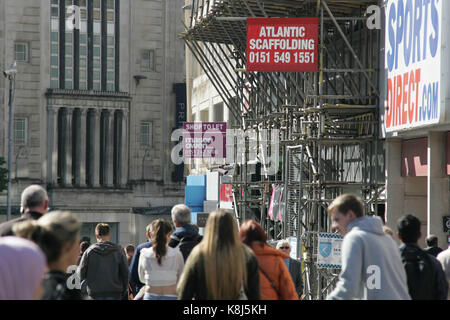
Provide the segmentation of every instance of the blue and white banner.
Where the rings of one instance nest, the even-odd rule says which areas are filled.
[[[441,96],[444,86],[441,82],[441,60],[442,36],[445,30],[442,30],[443,0],[388,0],[386,10],[385,69],[387,73],[386,90],[387,95],[385,103],[385,123],[386,132],[393,132],[421,127],[439,123],[441,119]]]
[[[319,233],[318,240],[318,246],[317,263],[319,269],[339,269],[342,267],[341,260],[341,249],[343,238],[341,235],[328,233]]]

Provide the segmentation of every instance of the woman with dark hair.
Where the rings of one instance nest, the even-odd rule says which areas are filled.
[[[193,250],[189,256],[178,287],[178,296],[180,300],[226,300],[255,300],[260,299],[258,268],[256,258],[250,249],[240,241],[237,221],[231,213],[223,210],[219,210],[211,213],[208,218],[206,225],[204,238]]]
[[[46,214],[37,220],[30,220],[17,224],[13,226],[13,232],[18,236],[29,239],[36,243],[45,254],[49,271],[45,274],[43,282],[43,293],[41,297],[42,300],[82,300],[83,298],[79,290],[70,290],[67,286],[68,278],[66,273],[69,266],[76,265],[79,252],[79,246],[81,222],[68,211],[54,211]]]
[[[252,220],[247,220],[241,225],[240,234],[241,241],[252,249],[258,259],[261,296],[261,300],[297,300],[298,298],[295,287],[288,269],[283,259],[289,258],[288,255],[273,248],[266,243],[267,237],[259,223]]]
[[[184,265],[184,259],[178,247],[172,248],[168,246],[172,230],[171,223],[162,219],[157,219],[152,224],[152,247],[142,249],[140,255],[138,269],[140,281],[146,285],[145,290],[144,300],[177,300],[176,286],[182,272]]]

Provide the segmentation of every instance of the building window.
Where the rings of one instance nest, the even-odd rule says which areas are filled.
[[[88,1],[84,0],[79,1],[80,11],[80,20],[79,43],[79,90],[88,90],[88,77],[87,79],[88,73],[88,13],[87,2]]]
[[[14,121],[14,144],[17,145],[26,145],[27,141],[27,119],[25,118],[15,118]]]
[[[15,43],[14,53],[15,59],[18,62],[28,62],[28,44],[26,43]]]
[[[154,50],[145,50],[141,52],[141,71],[147,71],[147,72],[156,70],[155,69],[154,56]]]
[[[54,0],[50,1],[51,13],[50,88],[114,91],[119,90],[117,83],[119,59],[117,50],[119,50],[116,29],[119,25],[119,12],[118,0],[94,0],[90,1],[84,0]],[[66,19],[71,16],[79,20],[78,28],[68,29]],[[78,8],[72,11],[74,5]]]
[[[115,67],[115,4],[114,0],[107,0],[106,3],[107,7],[106,8],[106,53],[106,91],[114,91],[115,87],[115,75],[114,71]]]
[[[141,146],[150,147],[152,146],[152,122],[142,121],[140,127],[140,134]]]
[[[224,109],[223,102],[216,104],[213,107],[213,121],[216,122],[223,122],[224,118]]]

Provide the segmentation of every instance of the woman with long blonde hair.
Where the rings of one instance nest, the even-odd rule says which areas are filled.
[[[180,300],[194,299],[199,300],[227,300],[246,299],[253,300],[260,299],[258,266],[256,257],[249,248],[242,243],[239,237],[237,222],[232,214],[223,210],[217,210],[210,214],[206,224],[204,238],[193,250],[186,261],[186,265],[177,288],[178,296]]]

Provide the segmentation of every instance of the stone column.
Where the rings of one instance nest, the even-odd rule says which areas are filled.
[[[49,184],[56,185],[58,176],[58,115],[59,107],[49,106],[47,110],[47,143],[48,141],[47,150],[47,183]]]
[[[81,134],[80,127],[80,122],[81,120],[79,108],[75,108],[73,112],[73,131],[75,143],[73,152],[72,160],[73,170],[72,170],[74,175],[73,179],[75,187],[80,185],[80,143],[81,139],[80,132]]]
[[[386,139],[386,170],[388,174],[386,174],[386,198],[388,199],[386,205],[386,225],[391,228],[395,233],[397,219],[401,217],[403,214],[405,203],[405,178],[401,176],[401,151],[402,143],[400,139]]]
[[[128,129],[129,117],[128,110],[123,110],[121,119],[122,123],[121,128],[122,129],[121,136],[121,148],[119,153],[121,165],[120,172],[120,182],[121,187],[126,187],[128,181],[129,159],[129,133]]]
[[[106,135],[106,157],[105,161],[106,169],[106,187],[114,187],[113,175],[114,177],[114,110],[110,109],[107,114],[108,114],[107,122]]]
[[[93,152],[91,159],[91,166],[93,169],[93,187],[96,188],[100,187],[100,121],[101,109],[93,109],[94,122],[93,131],[93,140],[94,138],[93,145],[94,145]]]
[[[422,245],[427,236],[431,234],[438,236],[438,243],[441,248],[445,249],[447,246],[447,239],[446,235],[443,231],[443,216],[449,215],[449,186],[448,179],[446,175],[446,147],[445,132],[429,132],[428,137],[428,177],[427,218],[427,235],[423,234],[419,241]]]
[[[64,186],[73,186],[72,179],[73,178],[72,171],[73,160],[72,144],[73,122],[73,114],[74,108],[66,108],[67,111],[65,120],[66,122],[64,142],[65,146],[65,157],[66,161]]]
[[[79,133],[77,141],[77,145],[79,148],[77,153],[79,160],[79,174],[79,187],[86,187],[86,152],[87,146],[86,142],[87,136],[87,113],[88,109],[81,108],[80,111],[80,122]]]

